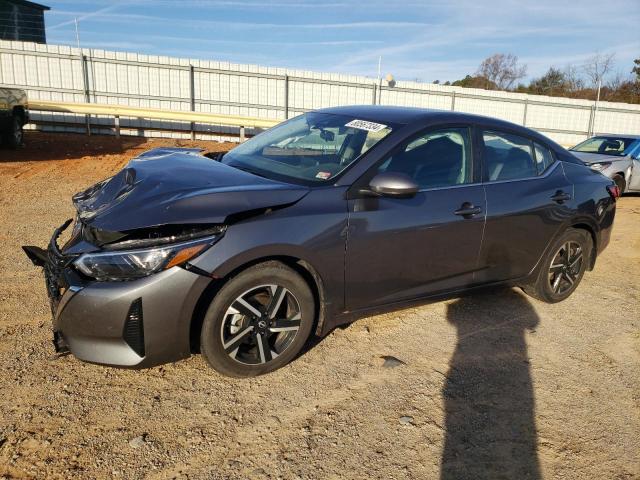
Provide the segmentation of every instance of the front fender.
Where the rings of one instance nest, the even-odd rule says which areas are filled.
[[[613,160],[610,166],[603,171],[601,173],[610,178],[612,178],[619,173],[623,173],[623,174],[627,180],[631,172],[632,164],[631,159],[627,158],[617,160]]]
[[[313,192],[297,203],[287,208],[254,217],[245,221],[230,225],[222,238],[206,252],[193,261],[192,265],[218,278],[224,278],[233,272],[260,261],[280,257],[295,262],[303,262],[309,266],[308,270],[313,270],[323,286],[326,308],[329,315],[342,312],[344,308],[344,277],[346,246],[347,218],[346,203],[342,196],[342,191]]]

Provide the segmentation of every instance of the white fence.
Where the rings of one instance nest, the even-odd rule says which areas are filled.
[[[596,112],[594,102],[582,100],[490,91],[413,82],[400,81],[393,87],[376,85],[376,80],[368,77],[304,71],[192,59],[157,56],[21,42],[0,41],[0,85],[26,89],[31,99],[111,104],[235,115],[281,120],[311,109],[339,105],[375,103],[452,110],[497,117],[535,129],[566,145],[574,144],[594,133],[617,133],[640,134],[640,105],[600,102]],[[179,122],[128,118],[120,120],[123,134],[183,137],[194,131],[197,138],[229,138],[237,134],[237,128]],[[34,122],[41,128],[83,132],[86,119],[81,114],[33,113]],[[92,117],[92,129],[102,133],[113,133],[113,117]]]

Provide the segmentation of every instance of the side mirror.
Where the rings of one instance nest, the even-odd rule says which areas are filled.
[[[411,197],[415,196],[419,189],[419,187],[408,175],[401,173],[388,172],[378,173],[370,182],[367,193],[371,193],[377,196],[381,196],[401,198]]]

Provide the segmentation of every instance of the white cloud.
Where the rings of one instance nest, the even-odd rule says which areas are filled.
[[[92,18],[98,18],[103,17],[112,11],[119,7],[121,2],[113,2],[108,6],[100,9],[93,12],[81,12],[75,15],[73,19],[62,22],[46,28],[49,31],[59,29],[65,26],[73,24],[77,21],[81,21]]]
[[[283,58],[287,66],[304,69],[326,70],[375,76],[378,56],[383,56],[383,70],[394,73],[397,78],[454,80],[473,73],[483,58],[497,52],[514,53],[527,65],[530,77],[540,75],[550,66],[582,63],[596,52],[615,52],[619,68],[626,70],[632,59],[640,55],[640,39],[636,33],[640,20],[640,2],[636,0],[608,0],[605,6],[601,0],[582,0],[577,2],[502,0],[429,0],[425,1],[353,0],[328,0],[326,4],[313,0],[181,0],[131,0],[122,4],[100,0],[59,0],[71,10],[53,10],[47,14],[65,18],[77,16],[95,31],[90,41],[98,45],[101,37],[107,42],[138,44],[152,43],[160,50],[164,45],[177,55],[192,56],[200,44],[213,47],[199,51],[214,58],[222,54],[214,45],[221,45],[232,59],[234,54],[248,62],[278,65]],[[64,26],[73,24],[73,19],[68,19],[48,29],[61,31]],[[87,6],[96,8],[94,12],[73,11]],[[180,15],[165,15],[174,8],[181,8]],[[285,54],[299,49],[295,57]],[[117,32],[116,39],[109,32]]]

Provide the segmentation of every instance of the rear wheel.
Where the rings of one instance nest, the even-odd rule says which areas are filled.
[[[23,141],[23,126],[22,119],[19,115],[14,115],[11,119],[9,127],[7,131],[4,136],[4,143],[10,148],[14,149],[22,145]]]
[[[315,307],[313,294],[303,278],[293,270],[278,262],[267,262],[249,268],[230,280],[217,294],[206,313],[201,334],[201,351],[212,368],[226,375],[237,377],[249,377],[267,373],[286,365],[299,353],[312,331]]]
[[[617,186],[619,191],[619,193],[621,196],[624,192],[626,187],[626,183],[625,179],[623,175],[618,174],[613,177],[613,180]]]
[[[556,241],[543,261],[536,280],[534,284],[524,287],[525,292],[538,299],[550,303],[555,303],[563,300],[570,296],[581,281],[588,266],[593,246],[593,242],[589,233],[580,229],[570,228]]]

